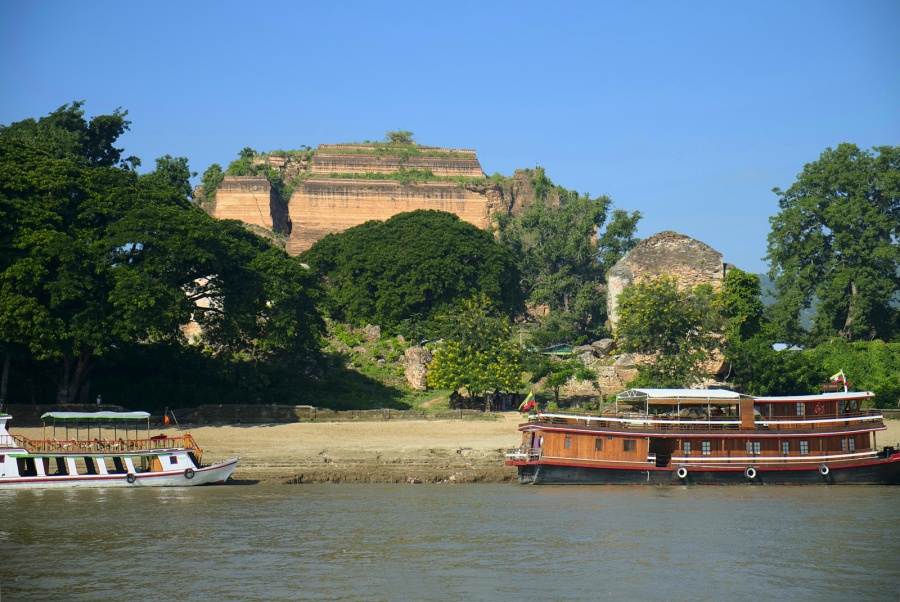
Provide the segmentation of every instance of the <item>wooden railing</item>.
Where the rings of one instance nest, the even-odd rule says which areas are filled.
[[[611,429],[628,431],[641,430],[656,430],[663,431],[682,430],[686,431],[701,430],[707,431],[740,430],[741,422],[738,417],[731,415],[708,417],[686,417],[674,415],[648,415],[635,413],[615,416],[581,416],[552,414],[541,414],[531,418],[529,423],[590,430]],[[771,418],[756,416],[754,423],[756,428],[768,430],[832,430],[847,426],[878,425],[883,424],[883,417],[879,411],[861,411],[838,415],[782,416]]]
[[[18,435],[11,435],[17,444],[32,453],[65,453],[72,454],[111,453],[120,452],[124,454],[175,448],[190,448],[194,450],[198,460],[202,452],[193,437],[188,433],[181,436],[159,436],[146,439],[114,439],[64,440],[55,439],[45,440],[34,440]]]

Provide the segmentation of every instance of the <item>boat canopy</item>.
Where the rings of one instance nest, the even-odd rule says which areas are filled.
[[[47,412],[40,417],[44,421],[52,420],[62,422],[95,421],[113,421],[144,420],[149,419],[150,414],[144,411],[126,412],[99,411],[101,412]]]
[[[616,399],[624,401],[638,400],[653,404],[685,404],[696,403],[700,404],[719,403],[736,403],[744,396],[737,392],[721,389],[661,389],[647,388],[645,389],[630,389],[618,394]]]

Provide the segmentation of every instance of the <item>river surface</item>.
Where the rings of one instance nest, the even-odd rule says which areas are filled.
[[[318,485],[20,491],[0,490],[0,600],[344,600],[429,601],[470,600],[527,601],[620,599],[629,600],[900,600],[900,487],[615,487],[480,485]]]

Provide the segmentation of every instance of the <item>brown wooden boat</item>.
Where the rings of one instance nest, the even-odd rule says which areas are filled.
[[[631,389],[618,395],[615,409],[599,415],[534,413],[519,429],[523,434],[522,446],[507,453],[506,465],[517,466],[520,483],[547,484],[900,484],[900,446],[877,448],[876,433],[885,429],[881,412],[862,408],[865,402],[875,396],[870,392],[829,392],[817,395],[773,397],[754,397],[724,390],[664,389]]]

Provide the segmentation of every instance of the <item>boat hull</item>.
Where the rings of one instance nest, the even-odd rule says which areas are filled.
[[[0,479],[0,488],[98,488],[121,487],[180,487],[219,484],[224,483],[232,474],[238,463],[239,459],[234,459],[204,467],[186,470],[126,474],[122,473],[99,475],[20,476]]]
[[[668,468],[650,467],[646,469],[575,465],[540,462],[526,463],[510,462],[518,467],[519,482],[523,484],[573,485],[812,485],[856,484],[861,485],[900,485],[900,454],[896,454],[890,458],[847,466],[832,466],[824,471],[819,466],[794,468],[772,467],[755,467],[749,472],[746,467],[708,468],[689,468],[679,472],[678,467]]]

